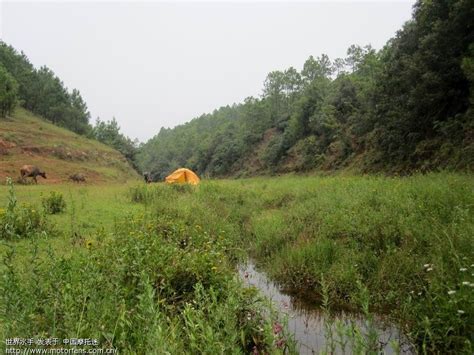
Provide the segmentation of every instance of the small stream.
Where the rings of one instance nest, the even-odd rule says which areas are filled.
[[[310,306],[298,301],[293,297],[282,292],[278,286],[267,278],[265,273],[258,271],[252,262],[248,260],[247,264],[240,265],[238,270],[240,277],[246,285],[256,287],[262,295],[269,299],[280,314],[288,319],[288,330],[293,336],[297,344],[297,348],[300,354],[318,354],[322,351],[328,350],[326,347],[328,342],[325,324],[326,319],[321,309],[316,306]],[[378,339],[381,353],[388,354],[395,354],[390,342],[394,340],[400,344],[400,352],[403,354],[415,354],[413,348],[408,341],[395,326],[385,324],[379,316],[374,323],[378,335]],[[364,334],[367,327],[367,320],[359,315],[341,312],[334,316],[334,320],[338,320],[347,325],[355,324]],[[345,349],[345,353],[351,354],[351,341],[349,340]],[[339,346],[335,348],[337,354],[343,354],[344,350]],[[335,326],[333,326],[333,339],[338,339]]]

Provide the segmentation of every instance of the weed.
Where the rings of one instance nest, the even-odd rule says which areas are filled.
[[[62,194],[58,192],[52,191],[51,191],[49,195],[50,196],[44,197],[42,199],[42,203],[45,213],[51,214],[55,214],[64,212],[66,208],[66,203],[64,198]]]
[[[0,209],[0,239],[9,240],[25,238],[30,238],[35,236],[46,235],[53,231],[45,218],[38,209],[31,205],[26,204],[18,205],[13,184],[11,179],[7,179],[8,191],[8,204],[6,209]]]

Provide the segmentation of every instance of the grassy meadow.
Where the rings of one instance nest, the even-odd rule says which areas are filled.
[[[235,275],[235,265],[249,256],[287,291],[317,305],[325,298],[325,307],[335,311],[342,309],[366,313],[365,307],[399,325],[422,353],[472,353],[474,328],[474,179],[468,175],[440,173],[412,177],[338,176],[327,177],[305,176],[204,181],[198,186],[160,184],[16,186],[14,196],[7,186],[0,187],[1,264],[0,269],[0,337],[43,336],[97,338],[104,347],[113,346],[121,353],[293,353],[295,349],[290,335],[278,326],[281,322],[255,290],[243,288]],[[46,214],[48,203],[57,203],[61,195],[65,203],[64,212]],[[51,198],[50,191],[59,193]]]

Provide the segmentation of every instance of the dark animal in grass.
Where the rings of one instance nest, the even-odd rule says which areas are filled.
[[[144,179],[146,183],[151,183],[152,181],[151,173],[147,172],[144,172],[143,175]]]
[[[37,176],[41,176],[45,179],[47,178],[46,175],[45,171],[44,171],[36,166],[32,165],[24,165],[20,170],[20,172],[22,180],[25,180],[26,177],[32,177],[35,183],[37,183]]]
[[[80,173],[75,173],[77,174],[70,175],[69,179],[73,181],[73,182],[77,182],[77,183],[81,182],[85,182],[86,180],[86,178],[84,174]]]

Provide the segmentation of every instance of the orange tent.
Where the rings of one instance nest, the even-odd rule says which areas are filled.
[[[175,170],[175,171],[165,178],[166,183],[172,184],[173,183],[188,183],[193,185],[197,185],[200,181],[200,178],[192,171],[188,169],[184,168],[182,168]]]

